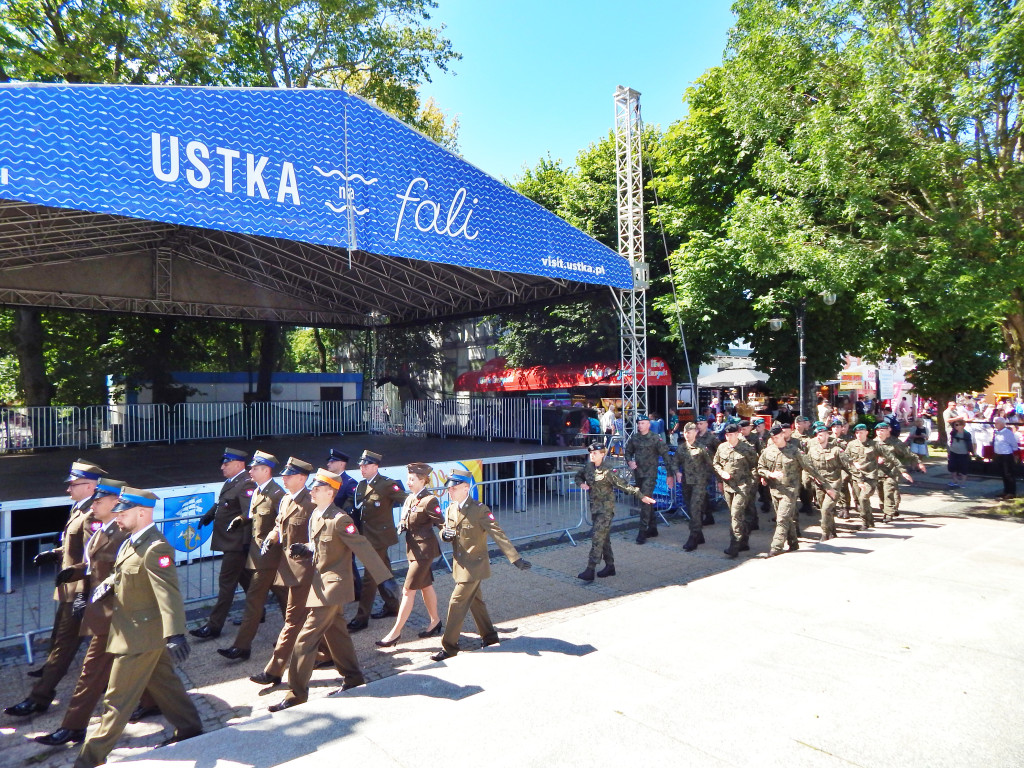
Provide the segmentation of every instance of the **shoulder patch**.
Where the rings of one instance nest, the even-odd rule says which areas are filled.
[[[494,521],[495,519],[495,518],[492,512],[489,512],[488,515],[487,515],[490,520]]]
[[[171,564],[171,560],[170,556],[164,556],[159,557],[158,562],[158,566],[161,568],[168,568]]]
[[[350,534],[351,535],[356,533],[356,527],[354,524],[350,523],[346,528],[346,533]]]
[[[102,527],[102,523],[98,521],[93,521],[90,527],[93,532],[97,531]]]
[[[393,487],[393,491],[398,492],[400,491],[400,488],[398,484],[396,483],[394,483],[392,487]]]
[[[249,489],[245,492],[248,497],[252,497],[254,493],[255,489]]]

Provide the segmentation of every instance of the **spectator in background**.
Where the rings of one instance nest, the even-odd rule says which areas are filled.
[[[614,434],[615,428],[615,414],[611,408],[601,409],[599,421],[600,421],[601,431],[606,437],[606,444],[610,441],[610,437]]]
[[[947,467],[952,477],[951,482],[947,485],[951,488],[963,488],[967,478],[967,472],[969,467],[970,457],[974,450],[972,434],[965,430],[965,421],[960,417],[954,417],[951,422],[952,430],[949,435],[949,443],[947,449]]]
[[[958,410],[956,400],[947,401],[947,407],[941,412],[942,423],[948,432],[952,430],[952,420],[958,416]]]
[[[658,413],[654,412],[651,415],[651,424],[650,431],[655,434],[660,435],[664,441],[665,438],[666,430],[666,426],[664,421]]]
[[[624,449],[624,422],[621,408],[617,409],[615,413],[613,437],[610,442],[610,455],[621,455]]]
[[[1016,434],[1011,428],[1007,427],[1005,419],[998,415],[994,420],[994,429],[992,442],[993,452],[993,461],[1000,473],[1004,487],[1004,493],[997,498],[1004,499],[1016,498],[1016,479],[1015,474],[1019,445]]]
[[[823,423],[827,423],[832,413],[832,408],[831,404],[825,401],[824,397],[818,395],[817,402],[817,419]]]
[[[919,417],[915,419],[914,425],[910,428],[909,441],[910,450],[915,454],[921,457],[928,457],[928,448],[929,430],[925,423],[923,418]]]
[[[711,398],[709,405],[709,409],[710,415],[717,415],[720,410],[720,402],[717,395]]]
[[[900,436],[901,426],[899,418],[895,415],[890,407],[884,407],[882,410],[882,417],[885,422],[889,424],[891,428],[892,436],[897,438]]]

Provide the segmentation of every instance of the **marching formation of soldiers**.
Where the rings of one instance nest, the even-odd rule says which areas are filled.
[[[249,679],[261,685],[279,686],[287,669],[289,694],[269,709],[274,713],[306,702],[314,668],[331,665],[342,675],[341,692],[365,683],[350,634],[369,627],[370,620],[398,616],[401,591],[390,569],[388,547],[399,541],[392,509],[407,500],[402,483],[378,473],[382,455],[365,450],[359,460],[361,482],[344,475],[349,456],[332,448],[324,469],[292,456],[281,467],[281,486],[274,478],[280,460],[261,450],[252,455],[227,447],[220,462],[224,482],[216,502],[197,522],[202,527],[213,526],[211,546],[222,553],[217,599],[204,624],[188,633],[201,641],[220,637],[239,584],[245,592],[245,607],[232,645],[217,652],[228,660],[248,660],[270,594],[274,595],[285,620],[266,668]],[[49,657],[41,668],[28,673],[38,679],[26,699],[3,710],[7,716],[26,717],[48,710],[84,636],[92,638],[60,729],[35,739],[46,746],[83,743],[74,768],[89,768],[104,763],[128,724],[160,712],[175,728],[167,744],[203,733],[201,718],[173,667],[189,658],[184,602],[178,582],[175,551],[154,523],[157,495],[111,478],[100,466],[80,460],[73,463],[67,482],[73,504],[58,547],[35,556],[35,564],[60,563],[55,594],[57,605]],[[441,649],[431,657],[437,662],[457,655],[464,617],[471,612],[484,646],[500,641],[481,595],[481,582],[490,576],[488,537],[494,540],[517,569],[531,568],[507,538],[488,506],[471,497],[472,476],[453,472],[444,484],[449,500],[446,510],[410,524],[408,514],[401,525],[410,558],[422,559],[423,541],[439,527],[441,538],[452,543],[454,585],[445,626],[439,621],[420,637],[442,636]],[[87,733],[89,719],[102,699],[100,725]],[[408,469],[424,480],[433,470],[418,462]],[[359,601],[354,619],[345,621],[346,605]],[[381,611],[370,612],[377,592],[384,600]],[[354,560],[365,567],[361,579]],[[376,645],[392,647],[397,640]]]

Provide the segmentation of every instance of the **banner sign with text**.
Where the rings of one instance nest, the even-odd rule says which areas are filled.
[[[369,103],[342,91],[322,89],[247,89],[43,84],[0,84],[0,198],[203,228],[300,241],[446,264],[627,288],[634,284],[628,260]]]

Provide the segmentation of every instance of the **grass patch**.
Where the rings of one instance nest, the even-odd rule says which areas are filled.
[[[979,509],[975,512],[970,512],[979,516],[1010,518],[1024,521],[1024,498],[1016,498],[1005,501],[998,501],[996,504]]]

